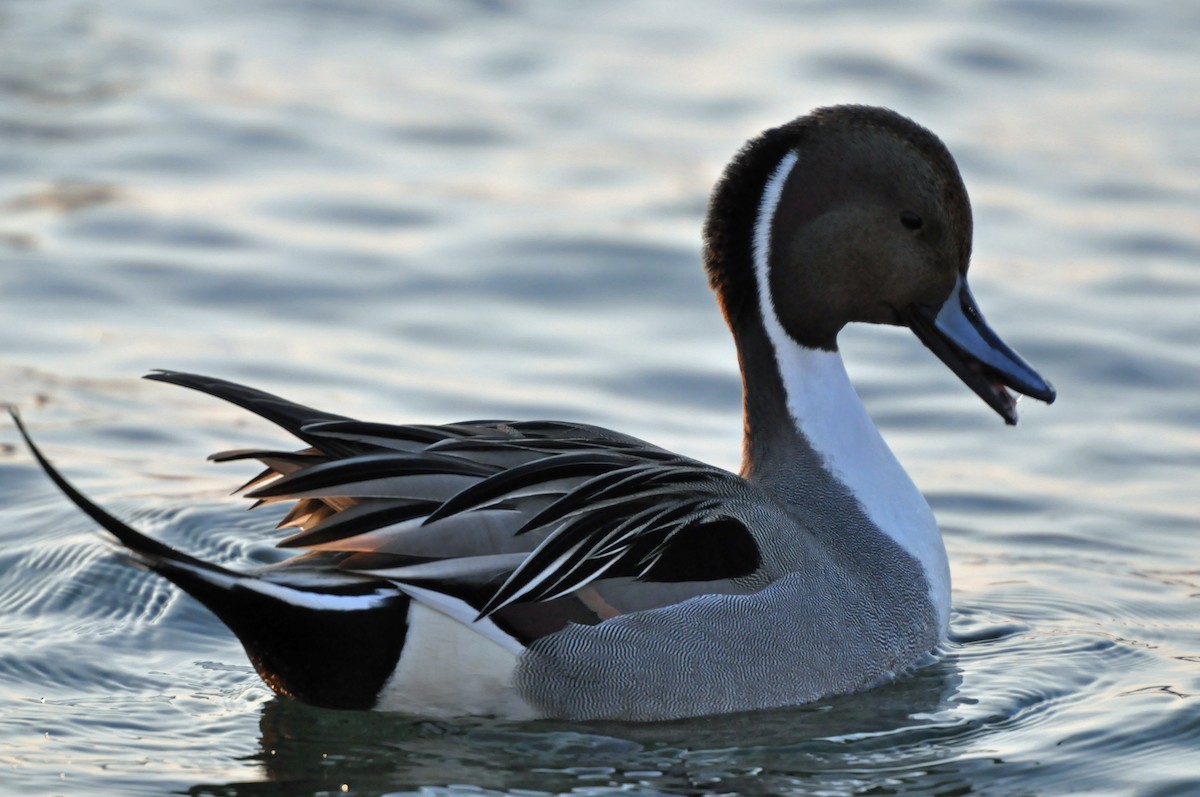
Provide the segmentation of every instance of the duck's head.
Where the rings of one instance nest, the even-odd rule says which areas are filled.
[[[743,330],[759,328],[770,313],[796,345],[835,351],[838,332],[851,321],[905,325],[1011,425],[1017,421],[1015,401],[1008,389],[1051,403],[1056,392],[987,326],[966,284],[972,237],[971,208],[958,168],[944,144],[928,130],[887,109],[859,106],[823,108],[751,140],[730,164],[714,192],[706,225],[706,262],[713,286],[740,347]]]

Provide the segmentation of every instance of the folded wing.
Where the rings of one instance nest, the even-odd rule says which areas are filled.
[[[413,597],[469,622],[483,621],[524,644],[571,623],[594,623],[625,612],[665,605],[709,592],[748,592],[762,561],[750,522],[751,508],[763,500],[741,477],[600,427],[554,422],[472,421],[438,426],[372,424],[322,412],[231,382],[176,372],[154,372],[148,378],[189,387],[229,401],[278,424],[309,446],[299,452],[244,450],[215,454],[217,462],[256,458],[266,469],[241,488],[258,503],[296,502],[279,526],[297,530],[279,545],[310,550],[290,566],[310,566],[315,558],[345,571],[390,580]]]

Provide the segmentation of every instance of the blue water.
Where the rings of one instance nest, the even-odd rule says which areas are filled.
[[[726,467],[736,467],[741,436],[735,354],[699,270],[699,228],[707,193],[723,164],[748,136],[826,103],[854,101],[891,106],[936,130],[956,153],[976,208],[974,290],[992,324],[1060,389],[1053,408],[1024,403],[1022,425],[1009,430],[904,330],[858,329],[843,339],[848,365],[873,416],[940,516],[955,581],[952,639],[941,662],[881,689],[800,709],[654,725],[463,722],[317,710],[272,698],[218,621],[151,575],[132,568],[42,477],[8,425],[0,424],[0,795],[635,794],[1200,795],[1200,311],[1200,11],[1192,4],[1115,2],[609,2],[204,2],[20,0],[0,6],[0,402],[12,402],[66,473],[123,518],[190,552],[234,565],[273,559],[271,520],[225,495],[249,470],[203,463],[211,450],[284,443],[270,427],[198,395],[135,378],[153,366],[214,373],[349,415],[395,421],[552,417],[605,424]]]

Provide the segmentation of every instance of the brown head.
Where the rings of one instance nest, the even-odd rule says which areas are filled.
[[[1016,421],[1011,399],[1003,385],[1049,401],[1054,391],[984,325],[965,284],[972,242],[972,216],[965,186],[950,152],[933,133],[891,110],[862,106],[838,106],[821,109],[751,140],[731,162],[714,191],[705,228],[706,266],[726,318],[740,344],[746,327],[760,325],[763,313],[773,313],[788,337],[805,348],[836,350],[838,333],[848,322],[906,324],[1010,423]],[[955,313],[977,330],[958,336]]]

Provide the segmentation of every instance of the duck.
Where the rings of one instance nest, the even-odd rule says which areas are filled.
[[[742,380],[744,436],[741,471],[733,473],[609,429],[572,422],[488,420],[402,425],[364,421],[313,408],[223,379],[163,370],[145,378],[206,393],[273,422],[298,440],[300,448],[228,450],[209,457],[217,462],[258,461],[263,469],[240,489],[258,505],[290,502],[278,547],[298,552],[279,563],[242,571],[192,556],[142,533],[87,498],[52,465],[12,414],[36,461],[62,492],[120,545],[125,558],[167,579],[206,607],[236,635],[262,681],[278,695],[327,708],[396,711],[429,717],[482,715],[516,719],[655,721],[794,706],[874,687],[934,660],[948,632],[951,582],[947,552],[932,510],[870,419],[848,376],[838,346],[839,331],[853,323],[905,326],[1009,425],[1017,423],[1016,394],[1053,403],[1056,390],[989,328],[967,284],[973,213],[957,163],[937,135],[893,110],[859,104],[822,107],[749,140],[726,167],[711,196],[703,232],[703,265],[735,342]]]

